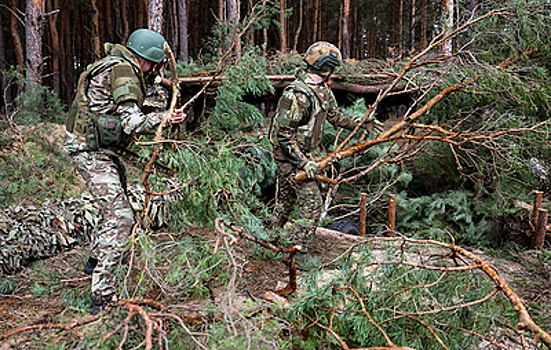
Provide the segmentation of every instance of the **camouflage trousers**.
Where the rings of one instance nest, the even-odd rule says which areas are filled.
[[[92,292],[94,296],[109,297],[115,296],[117,283],[115,272],[116,265],[121,261],[125,245],[135,222],[135,217],[126,193],[126,182],[124,165],[116,155],[101,151],[93,151],[91,152],[79,152],[71,155],[72,162],[85,181],[88,189],[101,211],[101,221],[94,229],[91,242],[91,256],[97,259],[98,263],[92,275]]]
[[[296,169],[289,163],[278,161],[277,196],[271,223],[271,227],[283,227],[295,209],[295,205],[298,205],[298,216],[293,228],[288,232],[289,238],[297,243],[301,243],[312,238],[319,223],[322,207],[322,197],[319,183],[315,181],[309,180],[298,182],[295,181]]]

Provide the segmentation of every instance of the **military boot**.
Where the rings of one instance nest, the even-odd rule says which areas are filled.
[[[112,306],[116,303],[116,298],[112,296],[103,296],[94,294],[92,297],[90,312],[91,315],[96,315],[102,311],[103,311]]]
[[[93,274],[94,270],[98,263],[98,260],[95,258],[91,257],[90,256],[88,260],[85,264],[84,268],[84,272],[88,275],[89,275]]]

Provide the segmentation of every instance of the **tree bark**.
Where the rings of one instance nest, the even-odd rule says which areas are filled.
[[[128,0],[122,0],[121,5],[122,16],[123,26],[123,33],[122,42],[125,43],[130,35],[130,27],[128,19]]]
[[[397,57],[402,57],[403,54],[405,50],[404,49],[404,45],[403,24],[403,0],[400,0],[398,18],[398,48]]]
[[[107,1],[106,0],[104,8],[105,12],[104,18],[105,18],[104,24],[105,22],[105,31],[103,31],[104,35],[104,41],[109,42],[113,41],[114,39],[113,37],[114,29],[112,13],[112,7],[113,5],[111,1]]]
[[[410,33],[410,50],[415,50],[415,36],[416,16],[416,0],[411,0],[411,12]]]
[[[148,0],[148,28],[158,33],[162,34],[163,16],[163,0]]]
[[[92,17],[91,20],[92,29],[92,33],[94,52],[94,56],[95,60],[101,59],[101,46],[99,30],[99,13],[97,0],[91,0]]]
[[[263,50],[262,52],[264,57],[266,57],[267,52],[266,52],[268,45],[268,30],[267,28],[263,28],[262,30],[263,42]]]
[[[318,41],[320,28],[321,14],[321,0],[314,0],[314,6],[313,27],[313,42],[314,42]]]
[[[453,0],[443,0],[443,30],[445,32],[451,32],[454,27],[454,4]],[[442,54],[448,56],[452,54],[452,37],[451,37],[445,41],[442,48]]]
[[[10,28],[16,56],[17,64],[19,67],[19,69],[23,69],[25,66],[25,59],[23,46],[21,40],[19,33],[18,26],[18,19],[15,14],[19,13],[17,0],[11,0],[10,24]]]
[[[65,101],[69,101],[71,99],[73,91],[73,83],[75,75],[74,69],[74,65],[67,61],[72,61],[67,57],[73,57],[74,54],[71,48],[70,19],[71,17],[69,5],[69,0],[61,0],[61,5],[60,20],[61,24],[60,29],[60,36],[62,43],[60,47],[60,69],[62,73],[60,76],[64,93]]]
[[[279,0],[280,7],[279,12],[279,18],[280,26],[279,31],[280,47],[280,51],[284,54],[287,50],[286,29],[287,21],[285,16],[286,8],[286,0]]]
[[[297,28],[295,32],[294,45],[292,50],[297,51],[299,40],[300,34],[302,29],[304,8],[303,0],[299,0],[299,6],[298,11],[299,9],[298,18],[298,23]]]
[[[48,22],[50,31],[51,51],[51,58],[53,74],[53,88],[57,95],[61,97],[60,74],[60,42],[58,30],[57,29],[58,15],[59,14],[55,13],[48,16]],[[49,12],[59,10],[58,0],[48,0],[48,4]]]
[[[42,40],[44,28],[43,24],[44,18],[44,0],[27,0],[25,23],[27,59],[27,76],[31,84],[41,84],[42,82],[43,61],[42,48]]]
[[[422,17],[420,25],[421,25],[420,34],[420,50],[424,49],[428,44],[428,8],[429,4],[428,0],[423,0],[421,12],[422,14],[421,18]]]
[[[343,7],[342,30],[342,45],[341,50],[343,58],[346,59],[350,58],[350,36],[349,32],[350,12],[350,0],[343,0]]]
[[[5,45],[3,31],[3,22],[1,14],[0,17],[0,99],[0,107],[4,101],[6,109],[11,102],[11,98],[9,95],[7,88],[7,81],[3,73],[3,71],[7,69],[8,65],[7,64],[7,60],[5,54]]]
[[[180,46],[179,59],[182,60],[187,61],[189,56],[188,27],[188,23],[187,0],[178,0],[178,11],[179,17],[178,15],[179,37]]]
[[[237,34],[237,23],[239,22],[240,16],[239,10],[240,10],[240,0],[227,0],[226,4],[227,12],[227,16],[226,20],[230,25],[234,26],[230,34],[229,38],[231,43],[238,40],[234,46],[234,51],[237,55],[239,59],[240,56],[240,50],[241,52],[240,42],[241,41],[236,38]]]
[[[170,22],[170,26],[171,30],[168,31],[172,34],[169,38],[168,33],[166,38],[171,44],[173,49],[175,50],[174,53],[177,59],[179,56],[179,51],[180,43],[179,45],[180,38],[179,31],[180,33],[179,18],[179,13],[178,9],[180,0],[168,3],[171,4]]]
[[[238,22],[239,18],[238,16],[239,12],[239,0],[227,0],[226,4],[227,10],[227,12],[226,21],[232,24],[234,24]]]

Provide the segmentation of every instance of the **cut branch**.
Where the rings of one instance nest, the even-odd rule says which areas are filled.
[[[354,145],[346,149],[339,150],[338,148],[318,163],[320,170],[324,169],[332,164],[341,160],[341,159],[355,155],[367,150],[376,145],[400,138],[400,136],[396,137],[396,134],[402,133],[410,126],[412,122],[418,119],[446,97],[447,96],[463,89],[467,86],[473,84],[478,78],[471,78],[470,80],[464,83],[455,84],[443,90],[415,112],[407,116],[402,120],[374,138],[360,144]],[[295,177],[295,181],[303,181],[307,179],[306,173],[303,171],[299,171]]]

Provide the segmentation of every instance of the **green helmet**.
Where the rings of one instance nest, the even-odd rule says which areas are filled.
[[[126,47],[137,55],[154,63],[159,63],[166,58],[164,50],[164,44],[166,41],[164,37],[156,32],[148,29],[138,29],[131,34],[127,42]]]
[[[304,60],[308,65],[309,68],[313,68],[315,70],[321,70],[325,66],[331,70],[338,66],[342,65],[342,56],[340,50],[334,45],[328,42],[324,41],[318,41],[310,46],[307,50],[304,56]]]

